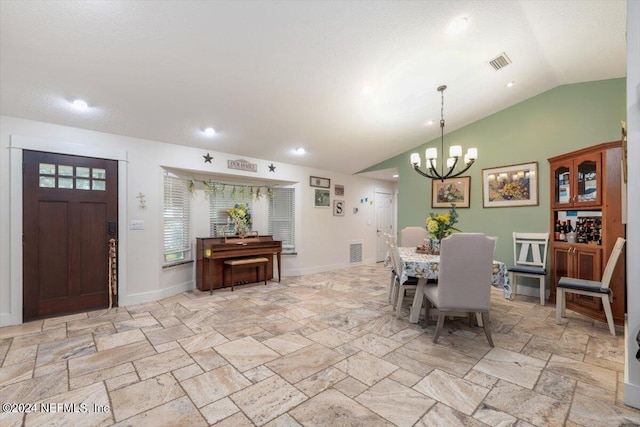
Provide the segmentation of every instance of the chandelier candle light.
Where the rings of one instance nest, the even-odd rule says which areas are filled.
[[[437,160],[438,155],[437,148],[427,148],[425,154],[427,165],[427,171],[425,172],[420,169],[421,165],[421,159],[419,153],[411,153],[411,163],[417,173],[427,178],[443,180],[459,176],[470,168],[477,158],[478,153],[476,148],[469,148],[464,157],[465,168],[454,174],[455,168],[462,153],[462,147],[458,145],[454,145],[449,148],[449,157],[446,162],[448,170],[445,174],[444,169],[444,162],[441,163],[440,172],[437,171]],[[445,84],[436,88],[441,94],[441,118],[440,122],[441,134],[441,149],[444,154],[444,129],[445,123],[443,110],[444,108],[444,91],[447,87]]]

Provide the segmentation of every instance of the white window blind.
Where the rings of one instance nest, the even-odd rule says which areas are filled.
[[[268,229],[268,233],[273,236],[274,240],[281,240],[283,245],[283,253],[295,253],[295,188],[273,188],[273,197],[269,200],[268,216],[269,214]]]
[[[246,205],[251,211],[252,207],[252,197],[248,190],[246,192],[239,189],[242,187],[236,187],[236,192],[217,184],[212,184],[216,186],[216,191],[209,196],[210,206],[210,236],[224,236],[225,231],[234,231],[229,229],[227,209],[234,207],[234,205],[242,203]]]
[[[190,259],[191,246],[190,231],[190,194],[187,181],[179,178],[173,174],[166,173],[164,179],[164,207],[163,211],[164,227],[164,258],[166,264]]]

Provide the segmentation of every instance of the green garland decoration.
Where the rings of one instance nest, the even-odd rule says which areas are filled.
[[[246,198],[248,197],[254,200],[259,200],[265,196],[265,191],[269,200],[273,199],[273,186],[252,186],[237,184],[229,184],[217,182],[210,180],[206,181],[202,181],[198,181],[203,184],[204,191],[206,198],[215,197],[219,195],[227,196],[233,200]],[[197,181],[192,178],[186,179],[188,183],[188,189],[191,194],[195,194],[196,185]]]

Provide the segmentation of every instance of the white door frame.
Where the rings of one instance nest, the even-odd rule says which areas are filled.
[[[10,313],[0,313],[0,326],[14,325],[23,323],[22,307],[23,303],[23,252],[22,248],[23,222],[23,166],[23,150],[29,150],[89,157],[96,157],[118,161],[118,238],[119,254],[127,254],[126,216],[127,208],[126,192],[127,180],[127,154],[126,150],[98,147],[61,141],[50,140],[14,135],[10,135],[10,142],[10,217],[10,309]],[[118,295],[127,295],[126,267],[126,256],[118,255]]]
[[[391,228],[391,233],[394,234],[396,233],[396,208],[397,204],[394,190],[387,190],[379,189],[381,190],[376,189],[374,195],[376,206],[376,216],[375,220],[376,230],[376,242],[375,261],[378,262],[382,261],[384,258],[380,260],[378,249],[381,245],[381,241],[384,239],[383,234],[384,230],[379,230],[379,221],[377,205],[378,201],[378,195],[383,195],[389,197],[391,200],[390,224]]]

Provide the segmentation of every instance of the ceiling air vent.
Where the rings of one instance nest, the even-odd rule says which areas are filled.
[[[503,52],[497,57],[488,62],[490,63],[489,64],[497,71],[505,67],[510,64],[511,64],[511,60],[509,58],[506,53]]]

